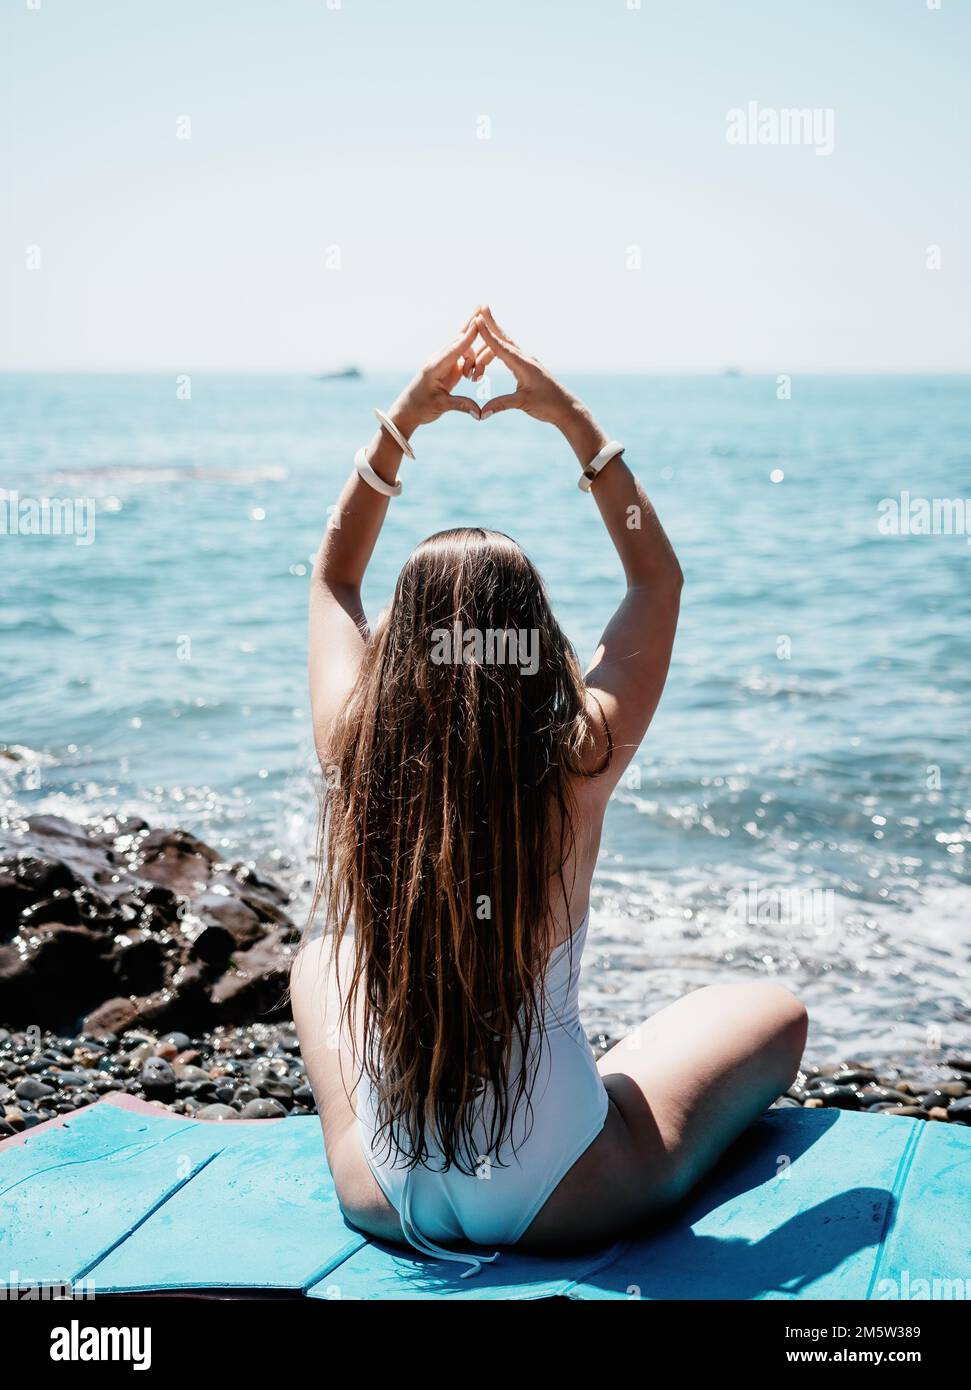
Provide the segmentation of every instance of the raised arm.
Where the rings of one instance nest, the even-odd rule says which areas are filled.
[[[314,736],[319,758],[326,764],[329,731],[356,680],[369,631],[361,600],[361,584],[387,513],[389,498],[365,481],[354,468],[346,482],[323,536],[314,564],[309,605],[309,673]],[[449,410],[460,410],[478,417],[480,408],[472,398],[449,394],[460,379],[478,330],[472,319],[445,349],[428,362],[386,413],[405,439]],[[394,486],[403,452],[391,434],[382,427],[377,430],[366,450],[367,462],[380,480]]]
[[[602,781],[608,790],[613,787],[634,755],[652,719],[665,685],[678,618],[683,577],[677,558],[646,493],[622,457],[614,457],[593,480],[590,489],[619,557],[627,583],[626,593],[606,627],[585,679],[591,695],[590,715],[594,741],[589,767],[600,766],[608,744],[600,710],[609,725],[614,754]],[[560,429],[584,469],[609,441],[586,407],[561,386],[536,360],[528,357],[499,328],[489,310],[483,308],[475,321],[486,344],[513,372],[517,384],[514,393],[491,400],[481,411],[483,419],[503,410],[517,408]]]

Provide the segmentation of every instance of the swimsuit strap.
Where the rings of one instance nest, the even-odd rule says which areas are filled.
[[[459,1276],[464,1279],[480,1273],[483,1263],[490,1263],[498,1259],[499,1251],[489,1256],[475,1256],[445,1249],[424,1236],[414,1222],[411,1211],[412,1197],[412,1180],[416,1171],[413,1166],[407,1172],[404,1181],[399,1216],[403,1233],[410,1244],[422,1253],[440,1259],[467,1264],[471,1267]]]

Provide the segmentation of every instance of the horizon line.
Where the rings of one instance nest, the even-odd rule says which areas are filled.
[[[369,377],[415,374],[413,368],[389,367],[362,368],[352,364],[348,367],[329,369],[305,367],[217,367],[209,366],[149,367],[42,367],[0,365],[0,376],[165,376],[176,375],[267,376],[296,376],[335,381],[344,380],[363,380]],[[971,377],[971,367],[912,368],[846,367],[812,368],[750,368],[731,366],[720,368],[616,368],[567,366],[556,368],[562,374],[575,373],[589,376],[741,378],[790,376],[813,377],[847,376],[888,377]],[[345,371],[354,371],[357,376],[343,376]]]

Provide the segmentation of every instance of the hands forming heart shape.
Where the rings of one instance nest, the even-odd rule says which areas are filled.
[[[390,409],[391,417],[408,432],[420,425],[430,423],[449,411],[459,411],[483,420],[506,409],[519,409],[536,419],[557,424],[574,405],[573,398],[535,359],[527,355],[497,324],[488,306],[480,306],[470,317],[457,337],[440,353],[430,359]],[[452,394],[460,380],[480,381],[488,365],[495,357],[511,370],[517,384],[514,392],[488,400],[482,407],[470,396]]]

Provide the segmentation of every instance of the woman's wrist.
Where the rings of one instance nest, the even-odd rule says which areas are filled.
[[[571,398],[562,411],[558,413],[553,422],[566,439],[582,466],[588,464],[608,441],[608,437],[583,403],[575,398]]]
[[[406,396],[400,396],[390,407],[386,413],[405,438],[409,440],[419,426],[423,423],[420,414]]]

